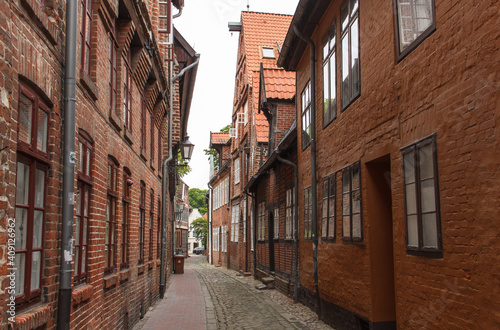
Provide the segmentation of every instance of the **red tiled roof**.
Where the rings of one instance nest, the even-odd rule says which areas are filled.
[[[230,137],[229,138],[229,133],[215,132],[211,132],[211,144],[225,144],[229,141]]]
[[[293,99],[295,92],[295,72],[289,72],[282,69],[272,69],[264,68],[264,78],[265,82],[266,98],[271,99]]]
[[[271,68],[277,68],[277,59],[279,54],[277,50],[277,42],[282,45],[290,25],[292,19],[291,15],[274,14],[264,13],[249,12],[243,11],[241,18],[243,32],[245,49],[245,53],[247,57],[247,69],[249,73],[260,70],[260,62],[263,62],[264,67]],[[273,59],[261,58],[261,47],[274,47],[276,58]]]
[[[267,120],[263,113],[258,113],[258,108],[256,105],[255,110],[255,124],[256,130],[257,142],[268,142],[269,130],[269,125]],[[253,79],[254,86],[259,86],[259,76],[258,72],[254,72]],[[253,93],[255,102],[254,104],[258,104],[258,91]]]

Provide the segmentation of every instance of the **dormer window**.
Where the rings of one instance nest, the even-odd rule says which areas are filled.
[[[262,47],[262,57],[265,58],[275,58],[275,56],[274,49],[271,47]]]

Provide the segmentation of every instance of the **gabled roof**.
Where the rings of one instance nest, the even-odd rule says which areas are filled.
[[[241,16],[242,28],[248,72],[258,71],[260,67],[260,62],[264,62],[264,67],[277,67],[278,49],[277,42],[280,46],[282,45],[291,22],[292,16],[288,15],[266,13],[250,12],[244,11]],[[274,47],[276,58],[272,59],[262,58],[261,53],[261,47]]]
[[[229,133],[215,132],[211,132],[210,135],[210,148],[213,148],[214,145],[225,145],[229,142],[230,138]]]

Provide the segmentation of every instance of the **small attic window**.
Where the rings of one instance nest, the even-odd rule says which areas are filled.
[[[270,47],[262,47],[262,57],[265,58],[275,58],[274,48]]]

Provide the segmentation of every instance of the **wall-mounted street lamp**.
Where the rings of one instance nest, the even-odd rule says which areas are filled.
[[[194,148],[194,144],[189,141],[189,137],[190,136],[186,135],[184,140],[182,144],[181,145],[181,155],[185,163],[187,164],[191,158]]]

